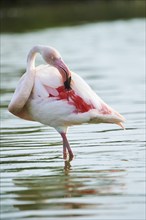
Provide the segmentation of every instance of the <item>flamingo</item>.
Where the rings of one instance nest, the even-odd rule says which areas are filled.
[[[116,124],[120,126],[124,129],[122,122],[125,121],[124,117],[105,103],[90,87],[79,75],[71,71],[65,63],[62,58],[59,52],[55,48],[48,46],[41,45],[37,45],[32,48],[28,54],[27,61],[27,66],[26,71],[19,81],[10,103],[8,107],[9,112],[10,112],[16,116],[26,120],[37,121],[43,124],[48,125],[56,129],[60,134],[62,138],[63,142],[63,157],[66,161],[68,154],[71,161],[73,159],[74,155],[72,151],[66,135],[69,126],[75,125],[79,125],[85,123],[92,123],[96,124],[101,123],[112,123]],[[35,67],[35,61],[37,53],[39,53],[47,64]]]

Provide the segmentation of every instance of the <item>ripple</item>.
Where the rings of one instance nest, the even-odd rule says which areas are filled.
[[[130,21],[121,21],[86,25],[78,27],[53,29],[43,31],[25,34],[21,34],[21,41],[19,34],[6,36],[4,46],[8,52],[2,64],[1,114],[2,118],[1,125],[1,209],[1,218],[6,220],[11,219],[44,219],[59,220],[63,219],[76,220],[110,220],[116,220],[122,218],[131,220],[144,219],[145,207],[145,162],[144,101],[143,59],[142,54],[144,42],[143,31],[142,27],[145,20],[132,20]],[[48,44],[48,35],[50,41],[60,49],[68,61],[68,65],[73,67],[94,89],[105,101],[124,115],[127,121],[125,124],[126,130],[123,131],[116,126],[107,124],[74,126],[69,129],[68,138],[76,158],[72,161],[64,161],[62,157],[62,141],[60,135],[53,129],[35,122],[24,121],[13,116],[7,111],[7,106],[11,98],[14,89],[20,76],[24,71],[24,63],[26,52],[31,46],[30,40],[33,36],[33,43],[39,41]],[[14,59],[12,59],[11,49],[13,45],[17,45],[21,52],[21,56],[17,56],[18,54],[13,53]],[[60,39],[62,39],[70,45],[70,50],[66,49],[66,45],[60,44]],[[83,62],[83,59],[91,61],[87,63]],[[86,45],[86,52],[85,45],[82,40],[85,39]],[[134,30],[139,30],[136,35]],[[58,33],[62,35],[58,39]],[[74,37],[75,43],[71,42]],[[76,50],[79,53],[75,56]]]

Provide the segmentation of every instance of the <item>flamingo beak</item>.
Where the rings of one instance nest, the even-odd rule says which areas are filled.
[[[71,73],[69,69],[62,59],[56,59],[54,63],[54,65],[59,71],[62,76],[63,81],[65,88],[65,89],[69,90],[71,89],[70,85],[71,81]]]

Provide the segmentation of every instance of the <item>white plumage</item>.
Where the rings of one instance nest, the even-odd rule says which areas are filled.
[[[67,156],[66,150],[68,150],[70,159],[74,157],[66,137],[67,127],[77,124],[88,123],[114,123],[120,125],[122,128],[123,126],[121,122],[124,122],[124,117],[110,107],[99,97],[96,94],[82,78],[75,73],[69,70],[61,58],[59,53],[54,49],[50,47],[42,46],[35,46],[30,50],[28,57],[28,62],[27,69],[26,73],[22,76],[19,82],[9,106],[9,111],[17,116],[27,120],[37,121],[43,124],[48,125],[55,128],[61,135],[63,139],[63,156],[65,160]],[[49,65],[41,65],[37,67],[34,65],[36,53],[40,53]]]

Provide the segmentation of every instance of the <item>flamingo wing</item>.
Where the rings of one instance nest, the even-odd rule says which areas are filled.
[[[31,74],[26,73],[24,74],[23,75],[20,79],[14,93],[10,103],[8,107],[9,111],[15,115],[18,116],[18,115],[22,110],[26,103],[31,93],[33,87],[34,81],[35,73],[32,72]]]
[[[72,87],[75,92],[88,104],[91,106],[91,109],[89,109],[91,113],[92,116],[91,117],[90,122],[99,123],[99,122],[108,123],[115,123],[120,125],[121,126],[123,125],[119,123],[126,121],[125,120],[125,118],[121,115],[119,113],[104,102],[91,88],[80,76],[74,73],[72,73],[73,79]]]
[[[68,126],[75,124],[79,124],[88,122],[89,123],[119,123],[125,120],[124,118],[100,99],[84,80],[75,73],[72,72],[71,90],[67,91],[64,87],[59,71],[55,67],[45,66],[42,65],[38,67],[37,66],[36,71],[35,80],[32,92],[29,100],[27,106],[28,110],[30,114],[34,120],[39,121],[44,124],[47,124],[54,127],[63,126],[65,125]]]

